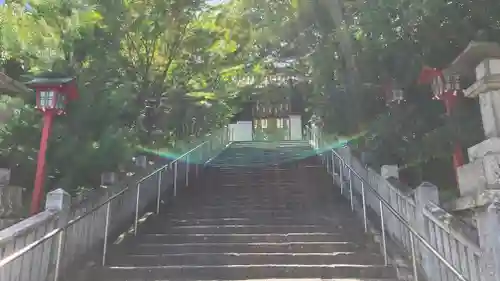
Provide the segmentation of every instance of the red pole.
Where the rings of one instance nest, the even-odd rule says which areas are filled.
[[[443,79],[443,75],[442,71],[429,67],[425,67],[421,72],[419,79],[419,83],[431,83],[432,80],[438,78]],[[458,97],[455,91],[445,91],[440,97],[444,102],[446,110],[447,116],[450,117],[454,108],[455,108]],[[457,168],[465,164],[462,148],[460,142],[454,142],[453,155],[453,164],[457,181],[458,183],[458,175]]]
[[[31,215],[38,213],[40,209],[40,204],[43,199],[44,191],[43,193],[45,176],[45,171],[46,153],[48,141],[54,116],[54,111],[48,111],[44,113],[43,126],[41,137],[39,153],[38,154],[36,176],[35,175],[34,190],[32,195],[31,210]]]
[[[448,91],[443,94],[443,100],[445,105],[447,116],[451,116],[453,109],[455,108],[458,97],[455,92],[450,91]],[[458,167],[464,165],[464,160],[463,151],[461,146],[459,142],[455,142],[453,146],[454,146],[453,159],[453,164],[456,175],[457,177],[457,171]]]

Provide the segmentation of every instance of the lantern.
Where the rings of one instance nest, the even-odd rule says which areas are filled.
[[[445,107],[447,116],[450,118],[454,109],[455,109],[458,101],[458,92],[462,90],[460,76],[456,70],[452,69],[448,69],[443,71],[425,66],[420,75],[419,82],[422,83],[431,83],[432,92],[435,99],[443,102]],[[464,164],[464,159],[462,147],[460,143],[457,141],[454,142],[453,163],[456,175],[458,176],[457,169]]]
[[[394,79],[393,80],[387,83],[386,83],[384,87],[386,104],[389,105],[393,103],[401,103],[404,99],[404,90],[397,86],[397,84]]]
[[[76,82],[74,78],[54,78],[38,77],[27,83],[28,86],[36,90],[36,108],[42,112],[53,112],[59,115],[65,114],[66,105],[69,101],[77,98],[78,96],[76,86]]]
[[[38,77],[25,84],[35,90],[36,96],[36,108],[43,113],[43,125],[40,143],[40,147],[38,155],[37,166],[31,205],[31,214],[34,215],[39,211],[41,202],[43,198],[43,194],[45,174],[45,161],[48,142],[54,116],[64,114],[66,105],[69,101],[77,98],[78,96],[75,80],[74,78],[64,78],[54,77],[58,74],[50,73],[43,77]]]
[[[458,91],[462,90],[461,86],[460,75],[456,74],[452,74],[444,75],[446,74],[435,75],[431,83],[431,86],[433,94],[436,99],[442,99],[443,94],[451,94],[456,95]]]

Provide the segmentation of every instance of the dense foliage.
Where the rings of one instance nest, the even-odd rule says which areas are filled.
[[[202,135],[225,124],[252,94],[258,93],[270,96],[277,92],[297,92],[307,100],[307,114],[321,116],[327,130],[340,136],[359,136],[360,149],[372,152],[375,165],[394,163],[410,167],[427,167],[441,161],[449,166],[451,140],[459,138],[466,148],[483,138],[476,100],[463,100],[455,122],[445,122],[443,104],[432,99],[429,87],[415,83],[422,66],[445,67],[473,39],[500,40],[500,2],[491,0],[416,1],[412,0],[317,0],[309,1],[287,0],[231,0],[215,6],[200,0],[76,0],[39,0],[23,1],[17,0],[0,6],[0,60],[4,71],[13,78],[22,80],[41,71],[51,70],[77,76],[81,98],[68,109],[69,114],[57,120],[51,140],[48,163],[50,177],[71,189],[81,186],[95,186],[100,171],[115,169],[129,157],[138,144],[150,147],[167,147],[178,141]],[[4,163],[23,173],[13,178],[22,186],[30,186],[38,147],[41,117],[33,110],[34,96],[23,96],[24,104],[2,131],[0,149]],[[383,99],[383,84],[393,79],[405,90],[406,101],[399,106],[387,107]],[[148,119],[144,117],[144,102],[161,98],[162,102]],[[283,84],[263,83],[268,77],[285,74],[291,82]]]

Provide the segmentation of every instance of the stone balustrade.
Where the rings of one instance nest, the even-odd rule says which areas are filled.
[[[220,134],[214,134],[209,140],[173,162],[155,164],[142,157],[133,160],[137,167],[123,177],[104,175],[101,186],[77,198],[70,198],[66,192],[60,189],[50,192],[47,197],[45,210],[0,231],[0,281],[30,281],[53,280],[57,270],[59,275],[69,274],[67,280],[78,280],[77,276],[88,260],[101,262],[103,258],[104,241],[111,243],[122,234],[128,233],[131,223],[135,228],[140,222],[140,218],[148,215],[146,208],[153,203],[159,207],[160,202],[170,202],[178,188],[188,186],[188,179],[197,176],[201,166],[223,150],[228,143],[226,127]],[[34,244],[38,245],[16,259],[1,266],[3,262],[17,252]],[[59,232],[61,227],[68,225],[70,221],[70,226],[65,227],[63,232]],[[110,197],[114,199],[103,205]]]
[[[339,187],[344,182],[343,194],[350,198],[349,185],[352,180],[352,187],[354,206],[357,211],[362,210],[361,194],[365,188],[366,204],[371,214],[376,215],[374,225],[380,224],[381,213],[380,208],[380,202],[374,195],[367,186],[371,187],[410,225],[450,264],[469,281],[489,281],[495,280],[496,262],[492,257],[500,243],[497,238],[500,225],[500,207],[496,204],[492,204],[487,208],[476,211],[475,219],[478,225],[472,227],[439,206],[438,188],[430,183],[423,183],[414,190],[406,188],[398,188],[403,185],[397,181],[396,167],[383,167],[384,174],[390,177],[383,177],[372,169],[365,166],[356,158],[352,155],[349,147],[335,149],[342,161],[326,150],[323,154],[328,162],[329,172],[333,174]],[[417,241],[415,245],[417,263],[422,275],[426,276],[428,280],[451,281],[458,280],[445,264],[444,264],[422,244]],[[411,257],[411,246],[410,231],[387,208],[383,208],[384,227],[389,239],[406,252],[408,257]],[[342,164],[349,165],[362,180],[352,175],[350,177],[346,167],[340,168]]]

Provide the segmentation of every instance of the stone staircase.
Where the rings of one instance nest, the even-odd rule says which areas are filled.
[[[159,216],[150,217],[141,227],[137,236],[111,248],[107,266],[94,270],[89,280],[110,281],[171,280],[269,280],[273,279],[334,280],[395,280],[396,273],[394,269],[384,265],[379,245],[374,243],[370,235],[364,233],[361,222],[350,210],[348,202],[331,185],[331,179],[320,165],[312,150],[305,143],[288,143],[273,147],[266,143],[236,143],[211,162],[196,185],[186,188],[171,206],[164,208]]]

